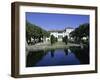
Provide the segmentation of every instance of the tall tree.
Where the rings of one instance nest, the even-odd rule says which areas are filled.
[[[79,25],[79,27],[75,29],[75,30],[70,33],[70,36],[74,38],[76,42],[77,40],[78,42],[81,41],[82,38],[85,37],[89,38],[89,24],[88,23],[84,23],[86,24]]]
[[[26,41],[29,42],[27,41],[31,42],[31,38],[35,39],[33,40],[38,39],[39,42],[43,41],[41,39],[41,38],[46,37],[50,35],[49,32],[48,32],[45,30],[34,24],[32,24],[27,21],[26,22]]]

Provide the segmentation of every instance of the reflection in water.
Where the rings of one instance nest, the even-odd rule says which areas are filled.
[[[56,50],[51,50],[51,56],[53,59],[54,55],[54,51]]]
[[[89,64],[89,47],[87,46],[83,47],[85,48],[75,47],[70,47],[70,49],[76,56],[80,61],[80,64]]]
[[[43,66],[49,66],[64,65],[72,65],[85,64],[89,64],[89,49],[87,48],[82,49],[77,47],[70,47],[70,49],[58,49],[45,51],[41,51],[29,52],[26,58],[26,67],[30,67]]]
[[[65,53],[65,55],[68,55],[68,49],[64,49]]]
[[[43,51],[35,51],[33,52],[29,52],[26,59],[26,64],[27,62],[26,66],[28,67],[35,66],[36,63],[42,59],[45,54],[45,52]]]

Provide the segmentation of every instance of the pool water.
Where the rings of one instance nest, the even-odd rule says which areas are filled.
[[[51,66],[66,65],[74,65],[85,64],[89,64],[89,54],[88,50],[86,54],[84,50],[76,49],[78,50],[72,50],[71,52],[71,49],[55,49],[55,50],[39,51],[28,52],[28,54],[26,58],[26,67],[32,67],[47,66]]]

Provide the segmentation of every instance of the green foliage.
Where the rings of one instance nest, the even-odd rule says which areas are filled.
[[[35,66],[36,63],[44,57],[45,53],[44,51],[32,51],[28,52],[28,53],[26,61],[27,62],[26,67],[30,67]],[[35,54],[34,55],[34,53],[35,53]],[[34,60],[33,61],[33,59],[34,59]]]
[[[51,39],[51,44],[55,44],[53,43],[57,42],[57,38],[52,35],[51,34],[51,38],[50,41]]]
[[[72,37],[76,40],[74,41],[80,42],[81,41],[83,37],[89,37],[89,24],[87,23],[85,24],[80,25],[80,26],[70,33],[70,37]]]
[[[57,36],[55,39],[56,43],[58,40]]]
[[[44,30],[38,26],[30,23],[27,21],[26,22],[26,39],[27,43],[29,40],[31,43],[31,38],[35,39],[33,40],[38,39],[39,42],[43,41],[41,39],[41,38],[49,36],[50,33]],[[28,44],[29,44],[29,43],[28,42]]]
[[[63,43],[64,41],[67,45],[68,41],[68,36],[64,36],[66,37],[63,37]]]

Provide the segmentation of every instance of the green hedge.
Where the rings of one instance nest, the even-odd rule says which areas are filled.
[[[63,37],[63,43],[64,41],[67,45],[68,41],[68,36],[64,36],[66,37]]]
[[[55,44],[53,43],[57,42],[57,38],[52,35],[51,34],[51,38],[50,41],[51,39],[51,44]]]

